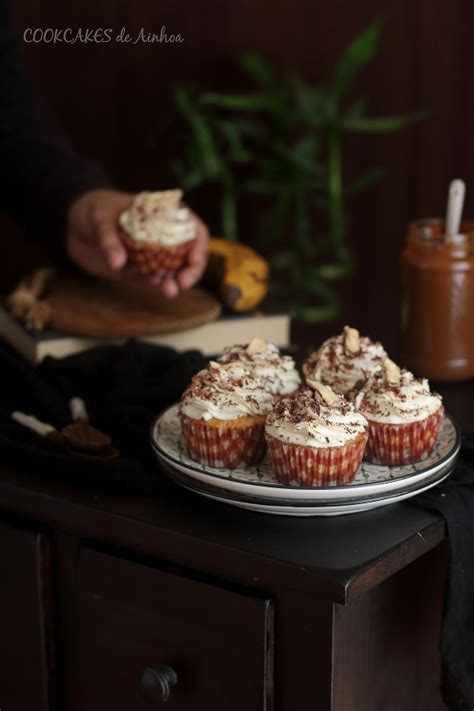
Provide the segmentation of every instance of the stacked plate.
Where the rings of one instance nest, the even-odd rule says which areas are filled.
[[[276,480],[267,456],[260,465],[235,469],[219,469],[207,467],[195,462],[187,456],[182,443],[177,404],[162,413],[153,423],[151,430],[151,444],[156,458],[169,477],[182,486],[206,497],[239,507],[267,513],[293,516],[336,515],[360,512],[408,499],[436,485],[448,476],[454,468],[460,446],[460,431],[449,415],[444,418],[436,444],[431,454],[420,462],[400,467],[389,467],[363,463],[353,482],[345,486],[313,487],[290,486],[279,484]]]

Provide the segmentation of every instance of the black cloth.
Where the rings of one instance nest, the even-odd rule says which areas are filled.
[[[455,470],[444,483],[410,500],[413,505],[438,512],[445,518],[449,542],[449,568],[446,589],[440,648],[443,668],[443,695],[448,706],[457,711],[473,711],[474,707],[474,435],[464,435],[460,458]]]
[[[63,239],[67,207],[78,196],[89,189],[110,186],[110,179],[99,165],[78,155],[41,99],[24,69],[21,54],[20,38],[12,17],[11,4],[8,0],[0,0],[0,208],[16,220],[27,234],[38,240],[56,257],[64,258]]]
[[[154,417],[163,409],[177,400],[195,372],[203,368],[207,362],[197,350],[179,354],[175,350],[132,341],[123,346],[100,346],[84,353],[61,359],[47,358],[35,369],[21,359],[5,345],[0,344],[0,449],[2,453],[2,464],[30,469],[60,478],[73,486],[90,485],[103,489],[144,494],[158,492],[163,484],[163,478],[153,460],[149,440],[149,428]],[[92,424],[112,437],[113,443],[121,452],[120,460],[93,460],[61,452],[51,443],[12,420],[9,413],[20,410],[60,429],[70,422],[68,403],[72,396],[81,396],[85,401]]]

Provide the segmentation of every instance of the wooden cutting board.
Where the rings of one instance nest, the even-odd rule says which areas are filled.
[[[51,318],[47,326],[54,330],[63,333],[102,338],[115,338],[148,336],[179,331],[195,327],[214,320],[220,315],[221,307],[217,299],[206,291],[196,288],[183,292],[173,299],[166,299],[157,288],[140,282],[128,282],[122,281],[110,282],[78,277],[61,276],[56,278],[48,288],[48,293],[42,298],[51,306]]]

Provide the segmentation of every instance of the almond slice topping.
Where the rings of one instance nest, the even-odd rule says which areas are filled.
[[[360,351],[360,342],[359,331],[356,329],[346,326],[344,328],[344,349],[350,353],[355,354]]]
[[[383,362],[383,367],[386,381],[388,385],[399,386],[401,381],[401,374],[400,369],[391,359],[387,358]]]
[[[256,337],[247,345],[246,352],[250,355],[256,354],[258,353],[262,353],[266,351],[268,346],[268,342],[260,338]]]
[[[308,386],[317,391],[325,402],[329,405],[334,405],[339,401],[339,396],[328,386],[316,381],[309,379],[306,380]]]
[[[227,363],[220,363],[218,364],[221,369],[226,370],[232,370],[240,368],[245,368],[245,364],[243,361],[239,360],[232,360],[234,361],[230,361]]]
[[[183,191],[179,189],[172,189],[174,190],[158,191],[150,193],[145,199],[146,208],[153,210],[158,210],[173,206],[178,205],[183,196]]]

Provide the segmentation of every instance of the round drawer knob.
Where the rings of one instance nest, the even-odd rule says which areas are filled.
[[[157,668],[147,667],[142,671],[139,680],[139,688],[142,695],[147,701],[154,702],[166,702],[169,698],[171,690],[178,682],[178,678],[176,673],[171,666],[163,665]]]

